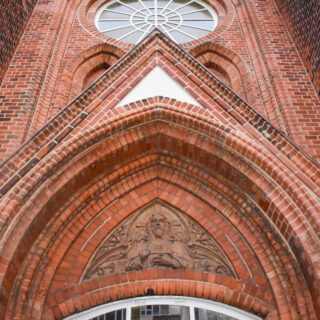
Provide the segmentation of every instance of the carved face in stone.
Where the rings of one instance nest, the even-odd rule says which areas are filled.
[[[165,216],[159,212],[157,212],[151,215],[150,222],[151,232],[153,233],[156,238],[162,238],[166,231],[167,227],[167,222]]]

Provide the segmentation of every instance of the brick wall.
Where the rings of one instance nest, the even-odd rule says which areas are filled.
[[[207,115],[195,110],[190,115],[190,119],[180,112],[185,112],[189,106],[160,98],[156,102],[151,98],[142,102],[101,114],[106,115],[104,125],[83,136],[79,127],[97,117],[97,99],[89,103],[84,100],[73,109],[77,114],[88,115],[77,126],[73,137],[68,136],[70,149],[66,147],[65,140],[60,140],[59,146],[35,165],[22,170],[33,170],[41,175],[23,177],[12,190],[17,191],[6,203],[7,210],[21,208],[21,216],[28,218],[33,230],[24,233],[27,222],[21,218],[17,231],[9,235],[14,238],[5,249],[13,253],[11,245],[22,242],[25,256],[23,266],[19,255],[10,269],[19,271],[18,279],[23,279],[21,289],[13,290],[10,283],[14,277],[13,273],[4,278],[8,289],[17,293],[11,295],[10,307],[6,319],[22,319],[22,314],[26,314],[26,319],[60,319],[76,311],[84,310],[108,301],[143,295],[151,288],[155,294],[191,295],[230,304],[258,314],[267,319],[295,319],[296,301],[301,303],[301,319],[315,320],[311,303],[296,261],[283,238],[275,233],[275,226],[287,236],[295,237],[283,214],[289,217],[293,227],[303,233],[304,224],[295,225],[294,221],[304,217],[294,210],[295,205],[287,193],[279,191],[284,162],[291,169],[296,170],[295,165],[308,167],[308,172],[315,168],[278,135],[277,147],[285,150],[295,162],[289,166],[289,159],[282,153],[281,161],[275,156],[254,156],[259,148],[254,148],[248,153],[242,139],[237,139],[233,131],[222,133],[221,128],[205,127]],[[148,270],[125,273],[81,283],[79,279],[92,253],[112,229],[137,210],[159,199],[188,215],[200,224],[219,241],[239,272],[240,281],[197,271],[159,270]],[[47,129],[46,138],[42,139],[44,130],[32,139],[37,148],[26,145],[23,151],[29,164],[36,163],[30,158],[30,151],[48,144],[48,137],[56,137],[59,127],[71,118],[69,108]],[[20,198],[26,201],[29,193],[40,180],[47,186],[24,206],[13,205]],[[259,171],[275,158],[272,180]],[[294,178],[288,189],[296,190],[298,181]],[[234,143],[230,144],[231,151],[224,147],[232,136]],[[110,123],[113,127],[111,138],[106,138]],[[59,171],[51,170],[56,164],[54,159],[59,159]],[[306,192],[300,203],[313,194]],[[85,103],[89,105],[86,113],[81,110]],[[43,307],[43,312],[35,310],[34,305]],[[119,109],[125,116],[119,119]],[[49,150],[45,148],[40,151],[42,155]],[[234,156],[240,151],[241,157]],[[277,312],[277,302],[281,316]],[[120,78],[116,74],[114,81]],[[254,169],[259,163],[260,169]],[[310,268],[310,263],[304,263]]]
[[[48,71],[51,76],[52,71],[48,69],[49,62],[55,64],[51,57],[56,44],[57,32],[60,28],[61,22],[60,18],[64,15],[66,0],[39,0],[33,11],[7,69],[0,88],[0,142],[1,148],[0,152],[5,158],[11,154],[13,150],[17,149],[27,137],[30,124],[35,111],[35,106],[39,98],[42,86]]]
[[[259,314],[266,319],[315,319],[320,313],[320,291],[318,271],[320,265],[319,234],[320,188],[320,168],[253,110],[258,111],[276,127],[289,136],[315,159],[320,159],[320,145],[319,100],[281,16],[273,2],[262,0],[218,0],[217,6],[220,22],[216,31],[207,37],[182,46],[183,51],[161,37],[124,55],[131,47],[106,38],[94,28],[94,14],[103,0],[39,0],[10,62],[0,88],[0,160],[6,159],[25,141],[24,146],[14,153],[1,168],[0,237],[0,314],[6,314],[6,319],[59,319],[77,310],[83,310],[107,301],[145,294],[151,288],[155,293],[193,295],[231,304]],[[237,270],[240,281],[198,273],[168,272],[164,274],[149,271],[123,274],[97,281],[80,283],[81,275],[101,240],[130,214],[158,199],[188,215],[208,231],[221,245]],[[113,108],[156,64],[160,66],[202,105],[204,109],[162,97],[148,99],[123,107]],[[81,91],[85,82],[105,65],[111,70],[65,109],[60,110]],[[193,60],[185,50],[224,80],[251,105],[246,104]],[[46,121],[61,111],[50,123]],[[26,141],[39,128],[38,133]]]
[[[285,22],[301,56],[318,95],[320,98],[320,2],[317,0],[274,0]]]
[[[38,0],[2,0],[0,3],[0,85],[2,81],[7,68],[9,64],[15,49],[19,41],[25,27],[28,19],[37,1]]]

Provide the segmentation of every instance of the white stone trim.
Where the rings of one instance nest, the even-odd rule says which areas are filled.
[[[157,96],[161,96],[174,99],[182,102],[186,102],[197,106],[201,106],[196,99],[191,96],[180,84],[169,76],[161,67],[157,65],[116,105],[116,107],[128,104],[137,101]]]

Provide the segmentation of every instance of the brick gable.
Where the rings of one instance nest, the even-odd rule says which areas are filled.
[[[316,319],[313,307],[317,311],[319,254],[318,235],[318,214],[320,206],[319,166],[307,155],[183,49],[156,30],[141,43],[124,56],[33,136],[3,164],[1,187],[2,288],[1,311],[7,318],[46,319],[60,318],[110,300],[145,294],[150,287],[160,294],[181,294],[207,298],[239,307],[269,319],[306,317]],[[108,234],[128,216],[156,200],[160,200],[180,210],[196,221],[211,234],[223,249],[237,273],[239,280],[197,271],[148,270],[122,274],[81,283],[81,275],[95,249]],[[118,103],[155,65],[159,65],[200,103],[201,107],[164,97],[155,97],[115,107]]]

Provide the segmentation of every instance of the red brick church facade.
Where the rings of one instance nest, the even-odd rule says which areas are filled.
[[[206,0],[207,5],[214,7],[220,19],[217,28],[204,38],[178,45],[157,29],[135,46],[109,38],[95,29],[94,16],[105,0],[24,0],[6,1],[0,6],[2,16],[0,99],[0,225],[0,319],[61,319],[102,304],[134,297],[153,295],[196,297],[218,302],[252,313],[264,319],[320,319],[320,105],[319,100],[320,80],[319,19],[320,5],[315,2],[312,7],[303,1],[223,0]],[[159,94],[121,105],[122,100],[156,68],[161,68],[194,103]],[[167,245],[157,257],[153,251],[157,241]],[[109,252],[121,247],[121,255],[116,259]],[[138,231],[144,229],[145,235],[136,240]]]

